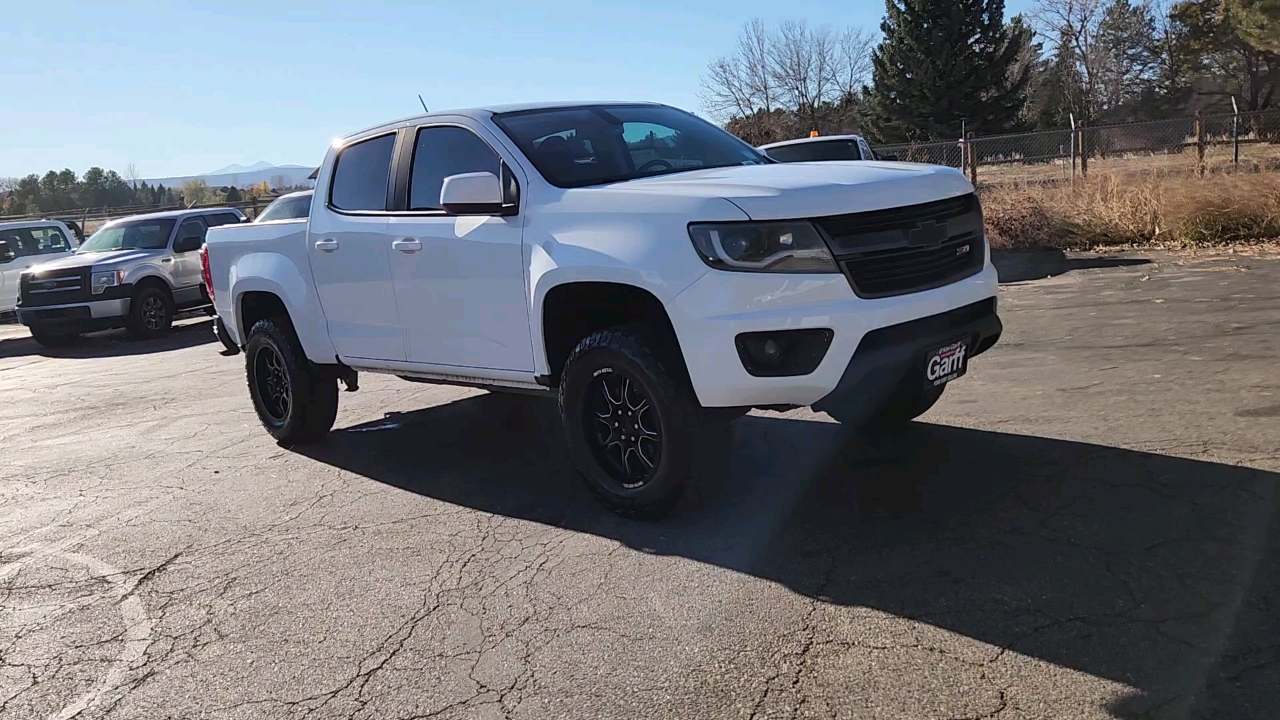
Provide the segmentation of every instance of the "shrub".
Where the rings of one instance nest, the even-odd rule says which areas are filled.
[[[1192,176],[1094,176],[1071,185],[1035,185],[992,187],[981,190],[990,241],[994,249],[1045,248],[1078,249],[1143,246],[1176,247],[1200,247],[1259,242],[1280,238],[1280,173]]]

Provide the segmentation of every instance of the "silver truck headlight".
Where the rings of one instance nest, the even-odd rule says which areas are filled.
[[[123,282],[124,270],[111,270],[109,271],[103,271],[93,272],[91,276],[91,290],[92,294],[100,294],[104,292],[106,288],[117,286]]]
[[[816,228],[809,222],[780,222],[776,223],[750,223],[694,224],[689,226],[689,234],[702,260],[711,267],[723,270],[746,272],[798,273],[837,273],[839,270],[828,248]]]

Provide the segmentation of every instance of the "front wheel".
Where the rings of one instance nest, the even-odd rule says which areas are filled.
[[[306,444],[319,441],[330,431],[336,419],[338,400],[337,380],[317,372],[307,359],[286,322],[267,318],[255,324],[250,331],[245,350],[247,383],[255,409],[264,427],[280,445]]]
[[[702,410],[685,382],[640,333],[617,329],[598,332],[581,341],[568,358],[560,383],[559,404],[571,456],[591,492],[608,508],[623,516],[656,520],[674,508],[684,493],[691,472],[709,458],[702,456],[722,447],[719,443],[702,443],[702,437],[715,435],[725,421]],[[720,465],[728,458],[718,457]]]
[[[174,305],[167,292],[150,284],[140,289],[131,300],[130,311],[126,324],[129,334],[136,339],[152,339],[160,337],[168,333],[171,327],[174,313]]]

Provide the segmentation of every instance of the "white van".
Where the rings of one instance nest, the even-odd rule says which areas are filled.
[[[19,276],[23,270],[34,265],[69,255],[78,247],[76,237],[63,222],[53,220],[25,220],[0,224],[0,313],[14,312],[19,292]]]

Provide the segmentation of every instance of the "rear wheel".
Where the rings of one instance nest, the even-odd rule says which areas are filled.
[[[31,336],[40,345],[46,347],[64,347],[72,344],[78,339],[79,335],[75,333],[55,333],[42,330],[30,329]]]
[[[167,334],[171,328],[174,312],[173,302],[166,291],[154,285],[146,285],[137,291],[131,300],[130,311],[126,324],[129,334],[136,339],[154,339]]]
[[[255,409],[264,427],[282,445],[305,444],[319,441],[329,432],[335,422],[338,404],[337,379],[318,372],[307,359],[287,323],[276,319],[267,319],[257,322],[250,331],[245,350],[247,383]]]
[[[723,448],[720,443],[702,443],[702,436],[718,436],[726,421],[702,410],[679,373],[636,331],[615,329],[596,332],[580,342],[569,357],[562,376],[559,397],[561,416],[573,461],[593,494],[607,507],[623,516],[652,519],[666,515],[680,501],[694,468],[727,463],[727,457],[707,458],[707,454]]]

